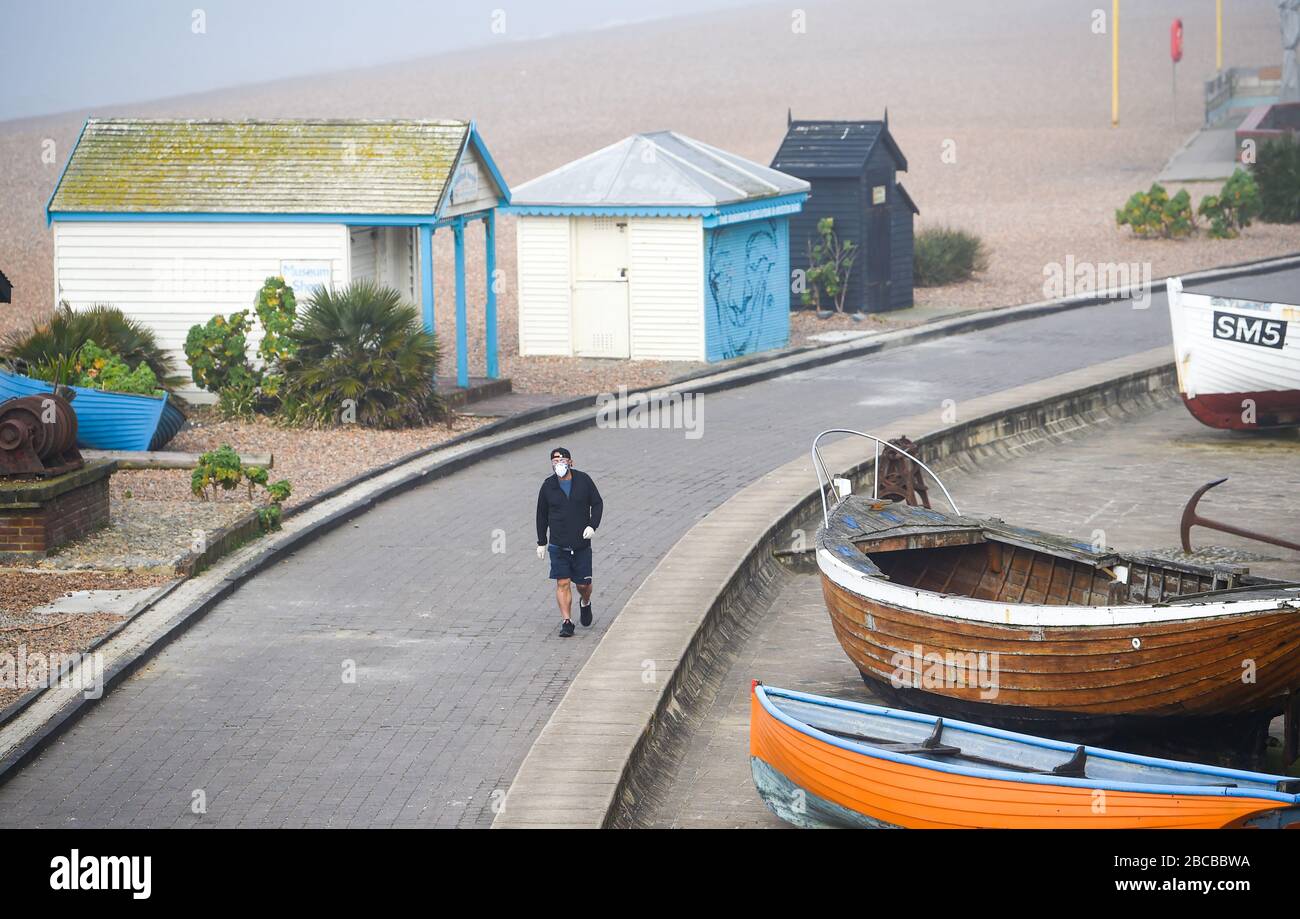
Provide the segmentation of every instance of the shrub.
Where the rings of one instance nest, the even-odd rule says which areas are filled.
[[[28,365],[30,373],[34,378],[81,387],[116,392],[161,396],[163,391],[152,368],[143,361],[133,369],[119,356],[101,347],[92,339],[88,341],[67,360],[62,358]]]
[[[974,273],[987,269],[987,252],[982,241],[978,236],[961,230],[945,227],[925,228],[916,235],[914,253],[914,284],[922,287],[939,286],[970,279]]]
[[[256,378],[256,374],[247,359],[247,334],[250,328],[247,309],[227,316],[215,315],[205,324],[192,326],[187,335],[184,348],[195,384],[215,394],[234,383],[241,382],[246,378]]]
[[[35,324],[28,332],[9,335],[3,345],[4,356],[25,364],[29,367],[50,367],[61,360],[70,364],[87,343],[93,341],[100,349],[118,357],[133,371],[143,364],[154,374],[157,386],[170,390],[180,385],[183,381],[174,375],[173,361],[158,344],[154,333],[142,323],[127,317],[120,309],[101,303],[84,310],[73,310],[65,301],[47,322]]]
[[[360,280],[338,291],[320,287],[314,294],[289,335],[297,354],[284,364],[283,412],[289,423],[313,425],[333,424],[345,418],[369,427],[390,428],[426,423],[443,415],[443,407],[433,385],[439,351],[434,336],[423,329],[417,309],[404,301],[396,290]]]
[[[1260,194],[1260,219],[1266,222],[1283,223],[1300,223],[1300,142],[1292,137],[1265,141],[1259,148],[1253,172]]]
[[[191,477],[191,488],[195,495],[210,500],[209,488],[214,496],[218,488],[228,491],[238,486],[243,478],[243,469],[238,454],[227,444],[222,444],[217,450],[204,452],[200,457]]]
[[[1123,208],[1116,211],[1116,221],[1119,226],[1129,225],[1138,238],[1181,238],[1190,235],[1195,230],[1195,221],[1190,196],[1185,189],[1170,198],[1165,188],[1155,182],[1148,192],[1135,192]]]
[[[269,398],[276,398],[283,381],[281,368],[285,362],[293,357],[296,347],[288,335],[296,319],[296,300],[293,289],[285,283],[282,277],[267,277],[255,300],[255,310],[264,335],[258,345],[258,355],[264,364],[261,385],[262,393]]]
[[[254,370],[236,370],[218,394],[217,410],[220,416],[228,419],[251,420],[258,412],[269,408],[267,401],[262,396],[259,377]]]
[[[259,523],[264,531],[278,529],[282,516],[282,504],[291,495],[291,486],[287,479],[268,484],[269,475],[265,466],[243,466],[238,455],[229,444],[222,444],[217,450],[205,452],[200,458],[191,478],[191,488],[195,495],[210,500],[209,488],[214,496],[218,488],[228,491],[238,487],[242,483],[247,485],[249,498],[253,500],[255,487],[262,487],[266,492],[269,503],[256,509]]]
[[[283,363],[293,355],[295,346],[289,335],[296,317],[296,300],[292,289],[279,277],[268,277],[257,293],[254,306],[263,334],[257,350],[260,366],[253,366],[248,357],[247,337],[253,327],[248,309],[225,316],[215,315],[205,324],[192,326],[186,338],[185,351],[195,383],[218,396],[218,410],[222,417],[248,419],[259,411],[269,411],[277,406],[283,379]]]
[[[1209,235],[1215,238],[1236,238],[1242,228],[1249,226],[1253,218],[1259,215],[1260,195],[1255,180],[1243,170],[1237,169],[1225,183],[1219,195],[1203,197],[1197,213],[1210,221]]]
[[[806,277],[807,287],[801,295],[802,302],[821,311],[823,295],[837,312],[843,312],[850,271],[857,254],[855,244],[851,241],[841,243],[834,231],[833,218],[826,217],[818,220],[817,229],[820,241],[815,244],[809,239],[808,245],[809,267]]]

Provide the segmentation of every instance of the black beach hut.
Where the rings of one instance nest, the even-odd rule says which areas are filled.
[[[837,121],[788,119],[787,133],[771,164],[774,169],[810,181],[812,191],[801,212],[790,217],[791,270],[808,269],[810,245],[817,241],[817,224],[823,217],[831,217],[840,242],[852,241],[859,251],[851,267],[845,307],[847,311],[881,312],[913,305],[913,218],[919,211],[897,179],[897,171],[907,171],[907,161],[889,132],[887,112],[883,120]]]

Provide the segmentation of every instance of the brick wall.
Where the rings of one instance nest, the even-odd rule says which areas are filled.
[[[79,486],[41,503],[39,507],[0,507],[0,553],[19,553],[39,558],[58,546],[79,538],[109,523],[109,480],[106,476]]]

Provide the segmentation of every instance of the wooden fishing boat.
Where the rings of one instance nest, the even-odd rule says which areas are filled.
[[[1221,297],[1182,291],[1181,280],[1174,278],[1168,281],[1168,300],[1173,336],[1179,390],[1190,413],[1204,424],[1217,428],[1250,430],[1300,425],[1300,306]]]
[[[751,690],[750,755],[754,783],[766,804],[781,819],[802,827],[1064,829],[1100,828],[1300,828],[1300,779],[1174,761],[1066,743],[923,714],[834,699],[765,686],[755,681]]]
[[[872,689],[892,704],[1014,728],[1040,728],[1057,736],[1080,737],[1106,732],[1190,727],[1258,733],[1300,686],[1300,585],[1251,576],[1243,566],[1206,566],[1127,554],[1004,523],[836,491],[833,508],[823,487],[824,524],[816,538],[816,555],[826,604],[839,642]],[[823,468],[814,445],[814,461],[821,477]]]
[[[68,386],[76,395],[72,403],[78,422],[78,447],[94,449],[133,451],[159,450],[178,433],[186,418],[170,395],[153,396],[112,392],[76,386]],[[53,384],[0,368],[0,400],[50,392]]]

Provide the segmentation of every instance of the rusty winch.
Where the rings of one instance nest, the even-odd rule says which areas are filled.
[[[62,396],[52,393],[26,396],[0,402],[0,475],[41,477],[63,474],[83,467],[83,459],[76,446],[78,429],[76,415],[69,401]]]
[[[912,461],[916,446],[906,435],[887,442],[897,450],[884,450],[879,457],[880,468],[878,491],[878,497],[904,501],[909,505],[931,507],[922,470]]]

